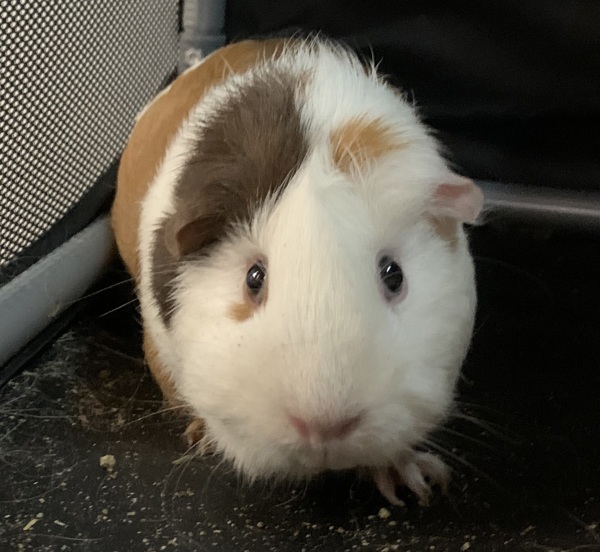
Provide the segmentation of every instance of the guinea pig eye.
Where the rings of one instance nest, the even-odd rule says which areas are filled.
[[[386,295],[390,299],[398,295],[403,290],[404,275],[400,265],[393,259],[387,256],[383,256],[379,262],[380,278],[384,286]]]
[[[251,298],[258,300],[261,291],[264,285],[266,277],[266,268],[260,263],[254,263],[249,269],[246,275],[246,287]]]

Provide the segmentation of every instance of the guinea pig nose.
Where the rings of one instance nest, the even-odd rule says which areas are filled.
[[[299,417],[291,416],[289,418],[292,425],[300,436],[307,441],[316,442],[323,442],[335,439],[344,439],[354,431],[360,423],[361,419],[360,414],[352,417],[348,417],[333,423],[328,422],[324,423],[318,421],[309,423]]]

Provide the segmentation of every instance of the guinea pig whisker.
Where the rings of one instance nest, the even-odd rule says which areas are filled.
[[[199,457],[197,453],[198,443],[193,443],[187,447],[185,451],[179,457],[171,463],[175,466],[183,465],[187,465],[191,461]]]
[[[182,263],[179,261],[175,261],[163,264],[159,268],[155,268],[149,272],[153,275],[166,275],[171,274],[175,270],[182,266]]]
[[[471,442],[479,445],[490,450],[496,450],[496,448],[488,442],[469,435],[465,433],[449,428],[445,426],[440,426],[437,430],[451,436],[457,437]]]
[[[144,365],[144,361],[143,356],[139,355],[139,356],[128,354],[118,349],[114,346],[110,346],[106,344],[95,341],[94,340],[93,345],[96,348],[102,349],[110,352],[110,353],[125,359],[130,362],[134,363],[138,365]],[[109,337],[111,336],[110,332],[102,332]],[[118,347],[118,343],[116,346]]]
[[[171,412],[184,410],[190,408],[185,405],[178,405],[174,406],[162,408],[154,412],[141,416],[129,421],[120,427],[127,427],[156,416],[159,416]]]
[[[304,499],[307,493],[309,481],[305,479],[299,483],[297,482],[287,481],[287,490],[289,491],[289,495],[287,499],[281,502],[276,503],[273,507],[279,508],[287,506],[296,501]],[[298,490],[301,489],[301,492]]]
[[[483,319],[484,320],[479,321],[476,326],[474,326],[471,338],[471,342],[475,341],[474,340],[480,333],[488,323],[491,318],[492,318],[492,314],[491,313],[487,313]],[[461,369],[460,375],[462,379],[463,376],[463,371]]]
[[[493,423],[489,421],[485,421],[481,419],[464,413],[459,411],[454,411],[450,413],[450,418],[454,418],[459,420],[463,420],[476,426],[507,443],[513,445],[517,445],[522,440],[515,434],[510,435],[506,428]]]
[[[180,468],[179,472],[174,483],[173,492],[170,496],[170,507],[171,519],[173,522],[176,518],[175,513],[175,499],[177,495],[181,480],[194,457],[189,454],[191,446],[189,447],[183,455],[177,460],[173,461],[173,467],[170,471],[165,481],[163,489],[165,502],[167,498],[166,488],[171,477]],[[166,512],[168,503],[164,502],[162,510]]]
[[[490,414],[502,415],[504,412],[495,408],[482,404],[470,401],[457,397],[454,401],[455,406],[458,406],[462,407],[470,409],[468,410],[484,411]]]
[[[438,443],[431,438],[427,438],[422,442],[432,448],[445,458],[448,460],[452,460],[461,465],[468,468],[478,475],[494,485],[498,488],[502,488],[500,484],[496,481],[488,474],[484,472],[465,459],[451,451],[446,447]]]
[[[481,410],[486,410],[490,412],[495,412],[493,413],[499,412],[498,410],[483,404],[477,402],[473,402],[460,397],[455,398],[455,403],[466,407]]]
[[[125,284],[129,284],[133,283],[133,278],[128,277],[120,281],[103,287],[90,292],[71,301],[67,301],[62,303],[61,307],[66,308],[71,307],[77,304],[111,290],[117,287]]]
[[[458,412],[451,415],[454,419],[463,420],[470,423],[484,431],[500,439],[508,444],[517,445],[522,440],[516,435],[511,436],[505,429],[501,430],[497,425],[496,427],[492,424],[471,416]]]
[[[103,287],[86,294],[71,302],[65,303],[65,306],[69,306],[76,303],[93,297],[122,285],[131,283],[134,281],[132,277],[128,277],[120,281]]]
[[[122,304],[99,315],[98,317],[101,318],[107,316],[111,314],[132,304],[137,302],[137,298],[134,298]]]
[[[224,464],[227,464],[227,461],[223,456],[217,463],[217,464],[213,466],[205,480],[200,493],[201,502],[206,502],[205,496],[208,490],[210,484],[217,473]]]

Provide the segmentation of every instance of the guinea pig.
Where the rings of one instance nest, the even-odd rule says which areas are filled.
[[[397,503],[396,486],[405,485],[425,504],[435,484],[445,485],[450,471],[438,457],[421,450],[430,432],[443,421],[452,404],[456,381],[471,339],[476,303],[474,269],[462,223],[475,222],[483,203],[482,193],[472,181],[453,172],[440,154],[440,148],[403,95],[378,74],[376,68],[336,42],[321,38],[243,41],[222,48],[182,74],[140,113],[120,162],[112,222],[120,254],[135,281],[140,302],[146,361],[167,399],[186,408],[192,421],[186,432],[191,443],[210,445],[249,478],[308,478],[324,470],[367,470],[386,499]]]

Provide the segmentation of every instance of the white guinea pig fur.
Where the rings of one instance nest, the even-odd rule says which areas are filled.
[[[477,219],[483,195],[471,181],[452,172],[413,106],[369,65],[333,41],[316,39],[289,41],[279,56],[262,56],[246,70],[226,75],[204,94],[181,123],[142,202],[139,230],[139,295],[144,326],[180,398],[194,416],[205,421],[205,439],[248,477],[305,478],[322,471],[365,467],[375,471],[402,464],[446,416],[452,403],[456,381],[471,339],[476,301],[473,266],[462,224]],[[396,262],[405,277],[400,291],[389,292],[381,278],[381,258]],[[247,273],[257,262],[264,276],[258,295],[247,288]]]

